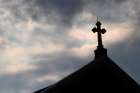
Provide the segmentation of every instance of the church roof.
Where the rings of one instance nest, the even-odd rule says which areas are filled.
[[[117,92],[115,91],[122,93],[122,92],[133,93],[137,93],[138,90],[139,92],[140,87],[137,83],[114,62],[109,58],[107,54],[107,51],[103,46],[101,41],[100,44],[95,51],[95,59],[91,62],[77,71],[73,73],[61,80],[55,84],[43,89],[36,92],[34,93],[93,93],[110,92]]]
[[[43,89],[39,92],[34,92],[37,93],[83,93],[100,92],[98,91],[102,92],[104,91],[109,92],[117,91],[120,92],[127,92],[132,93],[138,91],[139,87],[139,85],[126,73],[117,65],[111,60],[108,56],[102,55],[85,66],[77,71],[70,75],[53,85],[44,89]]]

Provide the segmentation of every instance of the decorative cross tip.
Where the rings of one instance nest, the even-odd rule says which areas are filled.
[[[102,34],[106,33],[106,32],[105,28],[101,29],[101,24],[98,20],[96,24],[97,28],[95,27],[92,29],[93,33],[98,32],[98,30],[100,30]]]

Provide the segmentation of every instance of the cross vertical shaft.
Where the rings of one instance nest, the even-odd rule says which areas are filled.
[[[98,42],[98,48],[103,48],[102,39],[101,31],[99,30],[101,30],[101,26],[99,25],[97,25],[97,28],[98,32],[97,30]]]

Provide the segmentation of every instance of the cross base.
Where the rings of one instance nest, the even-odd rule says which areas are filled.
[[[94,51],[95,53],[95,59],[102,57],[102,56],[107,57],[107,49],[106,49],[102,47],[103,48],[98,48]]]

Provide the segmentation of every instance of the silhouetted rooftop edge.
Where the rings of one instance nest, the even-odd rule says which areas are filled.
[[[71,74],[58,82],[57,83],[33,93],[104,93],[108,92],[113,93],[115,92],[120,93],[140,93],[140,87],[138,83],[136,82],[125,72],[108,57],[107,53],[107,49],[104,48],[102,44],[101,32],[99,31],[102,31],[100,22],[96,22],[97,28],[93,28],[92,32],[97,32],[98,34],[98,45],[96,50],[95,51],[95,59],[88,64],[77,71]],[[104,28],[103,30],[105,30]]]

